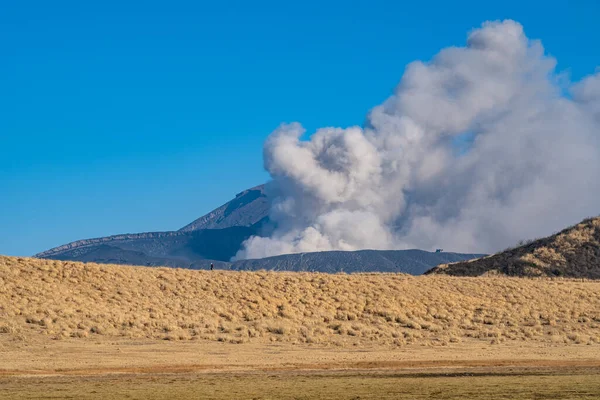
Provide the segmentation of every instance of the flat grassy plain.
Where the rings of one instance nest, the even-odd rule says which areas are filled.
[[[239,344],[199,341],[175,342],[150,340],[134,341],[125,339],[113,340],[68,339],[58,342],[42,338],[29,343],[15,344],[4,339],[0,372],[0,399],[9,399],[307,399],[600,399],[600,347],[587,345],[554,345],[535,343],[494,345],[473,341],[438,348],[411,345],[402,347],[372,346],[358,349],[287,343]]]
[[[470,399],[479,400],[502,399],[598,399],[600,394],[600,382],[599,375],[574,370],[567,374],[548,373],[544,374],[475,375],[471,372],[450,377],[431,374],[416,376],[386,373],[341,373],[317,374],[313,373],[275,374],[217,374],[197,375],[163,374],[152,377],[138,375],[73,378],[45,378],[14,380],[0,387],[0,394],[5,399],[54,399],[58,398],[85,399],[211,399],[219,400],[252,399],[280,399],[284,400],[315,399],[346,399],[350,400],[367,399]]]
[[[391,274],[343,274],[201,271],[88,264],[0,256],[0,399],[162,399],[600,399],[600,281],[538,278],[419,276]]]

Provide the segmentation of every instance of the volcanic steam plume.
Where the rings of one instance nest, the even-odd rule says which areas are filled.
[[[520,239],[546,235],[588,216],[597,215],[600,209],[600,72],[573,84],[555,70],[556,60],[546,54],[540,41],[527,39],[519,22],[507,21],[488,22],[468,35],[466,46],[443,49],[428,62],[416,61],[408,65],[393,95],[369,112],[364,127],[320,128],[307,140],[300,139],[305,130],[297,123],[282,125],[269,136],[264,147],[265,167],[273,178],[268,188],[273,203],[270,217],[276,227],[269,237],[251,237],[236,258],[256,258],[286,253],[330,250],[436,248],[467,252],[492,252],[514,244]]]

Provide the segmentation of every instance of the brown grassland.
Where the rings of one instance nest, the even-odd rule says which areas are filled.
[[[582,399],[600,398],[600,281],[548,278],[413,276],[394,274],[343,274],[207,271],[103,265],[0,256],[0,398],[89,398],[334,399],[458,399],[559,398]]]
[[[175,340],[209,340],[239,343],[254,341],[329,344],[339,346],[350,346],[371,343],[390,345],[420,344],[438,346],[473,338],[490,342],[519,341],[600,344],[600,282],[554,279],[522,279],[501,277],[463,278],[440,276],[414,276],[391,274],[343,274],[207,271],[91,264],[22,258],[0,257],[0,332],[18,339],[41,334],[58,340],[70,337],[102,336]]]
[[[465,276],[502,275],[526,277],[556,276],[578,278],[600,279],[600,217],[587,219],[556,234],[543,238],[529,241],[518,246],[490,256],[470,261],[440,265],[427,272],[427,274],[443,274],[457,276]]]

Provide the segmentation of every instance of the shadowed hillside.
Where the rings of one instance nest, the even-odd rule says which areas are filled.
[[[177,340],[210,340],[240,343],[250,341],[276,341],[346,345],[391,344],[411,344],[442,345],[467,339],[497,342],[508,340],[568,343],[600,343],[600,282],[496,277],[482,278],[458,278],[442,276],[413,276],[397,274],[338,274],[271,272],[201,271],[179,269],[132,267],[9,257],[0,257],[0,333],[21,341],[39,334],[58,339],[69,337],[82,338],[98,335]]]
[[[268,217],[269,204],[264,193],[264,186],[258,186],[239,193],[234,199],[182,228],[177,231],[122,234],[105,237],[79,240],[38,253],[35,257],[61,260],[132,265],[165,266],[188,268],[204,268],[214,262],[222,266],[234,256],[241,247],[242,243],[251,236],[259,234]]]
[[[115,264],[155,266],[165,266],[187,268],[201,268],[210,265],[211,260],[228,260],[236,254],[241,243],[256,232],[253,228],[240,226],[221,229],[206,229],[195,231],[159,232],[135,234],[126,234],[94,239],[82,240],[58,247],[36,255],[36,257],[69,261],[76,261]],[[219,265],[229,265],[229,263],[219,262]]]
[[[501,274],[513,276],[559,276],[579,278],[600,279],[600,217],[585,220],[578,224],[546,238],[536,240],[522,246],[490,256],[471,261],[440,265],[427,272],[427,274],[444,274],[458,276],[478,276],[488,274]]]
[[[344,272],[348,273],[367,272],[407,273],[413,275],[421,275],[432,267],[444,263],[460,261],[482,257],[484,254],[469,254],[446,252],[429,252],[416,249],[410,250],[370,250],[348,251],[332,251],[305,253],[289,254],[260,259],[238,260],[228,267],[234,270],[258,270],[263,269],[281,271],[301,271],[335,273]]]

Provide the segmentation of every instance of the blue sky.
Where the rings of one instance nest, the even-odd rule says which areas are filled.
[[[467,32],[487,20],[511,18],[523,23],[528,37],[542,39],[549,54],[558,58],[558,69],[567,71],[574,80],[593,72],[600,63],[598,18],[600,3],[594,0],[558,1],[449,2],[445,1],[404,2],[371,0],[363,2],[329,1],[115,2],[3,2],[0,9],[0,254],[29,255],[74,240],[120,233],[178,229],[233,197],[238,192],[269,179],[262,167],[262,144],[267,135],[282,122],[300,121],[310,132],[318,127],[362,124],[366,111],[386,98],[400,78],[406,64],[417,59],[427,60],[443,47],[464,44]]]

